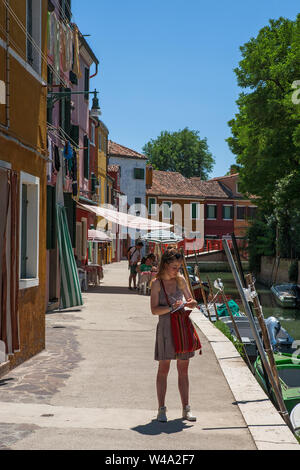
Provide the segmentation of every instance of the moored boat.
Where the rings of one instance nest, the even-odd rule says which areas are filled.
[[[295,432],[299,437],[300,435],[300,403],[298,403],[292,410],[290,414],[290,419]]]
[[[275,317],[270,317],[264,320],[268,330],[271,345],[274,352],[290,352],[294,351],[292,347],[294,340]],[[257,351],[258,353],[256,342],[247,316],[241,316],[234,319],[243,343],[245,347],[248,357],[254,361],[257,356]],[[232,321],[230,317],[224,317],[220,319],[229,327],[231,335],[236,339],[236,332]],[[257,318],[254,318],[255,324],[258,332],[262,337],[261,329]]]
[[[271,289],[270,289],[276,301],[281,307],[286,308],[294,308],[300,306],[300,286],[297,284],[288,283],[282,284],[272,285]]]
[[[277,353],[274,356],[276,366],[278,373],[281,386],[282,394],[283,399],[288,412],[290,413],[297,404],[300,403],[300,359],[291,354]],[[254,364],[254,374],[260,384],[264,390],[269,396],[272,401],[276,403],[275,395],[273,390],[271,387],[269,392],[264,375],[260,357],[258,357]]]
[[[199,304],[199,308],[202,312],[207,318],[209,317],[207,309],[208,311],[209,309],[210,316],[212,321],[215,322],[217,318],[216,317],[214,306],[212,303],[209,303],[207,307],[203,304]],[[238,305],[234,300],[230,299],[229,301],[228,299],[228,305],[230,309],[233,316],[236,317],[245,317],[244,313],[240,311],[240,309]],[[224,317],[229,317],[230,319],[230,315],[228,311],[225,303],[215,303],[217,310],[218,316],[220,319]]]

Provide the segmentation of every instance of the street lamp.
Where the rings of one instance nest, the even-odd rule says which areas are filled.
[[[95,90],[93,91],[75,91],[69,90],[71,91],[55,92],[48,92],[47,97],[47,108],[52,108],[57,101],[66,97],[71,97],[71,95],[78,94],[94,94],[92,111],[94,107],[94,110],[101,114],[99,103],[97,96],[97,93],[100,93]]]
[[[92,103],[92,107],[90,113],[91,116],[96,118],[102,114],[101,111],[99,104],[99,101],[97,95],[98,91],[97,93],[96,88],[93,93],[94,93],[94,95]]]

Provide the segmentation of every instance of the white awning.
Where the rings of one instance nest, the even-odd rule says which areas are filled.
[[[83,204],[77,202],[78,207],[80,207],[91,212],[93,212],[100,217],[102,217],[111,222],[127,227],[134,229],[147,230],[151,230],[168,229],[173,226],[170,224],[157,221],[125,213],[102,207]]]
[[[143,240],[151,242],[171,243],[175,243],[183,240],[183,238],[168,230],[154,230],[156,231],[152,231],[141,237]]]
[[[104,232],[100,230],[89,229],[88,232],[88,239],[89,241],[98,242],[107,242],[111,241],[111,237],[110,237]]]

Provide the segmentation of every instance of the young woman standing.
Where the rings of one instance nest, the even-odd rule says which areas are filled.
[[[171,360],[177,360],[178,380],[178,384],[183,410],[182,417],[190,421],[196,421],[196,417],[192,414],[189,402],[189,380],[188,375],[189,359],[194,356],[195,352],[180,354],[176,354],[172,337],[170,312],[183,303],[183,296],[187,300],[186,307],[193,308],[197,306],[197,301],[193,299],[188,286],[184,278],[180,273],[180,269],[182,265],[182,255],[176,248],[171,248],[166,250],[162,257],[157,275],[151,286],[151,310],[153,315],[158,315],[158,323],[156,333],[155,356],[155,360],[159,361],[156,383],[158,402],[158,412],[157,419],[163,422],[167,421],[165,401],[167,386],[167,379],[170,367]],[[171,307],[169,307],[164,290],[166,291]]]

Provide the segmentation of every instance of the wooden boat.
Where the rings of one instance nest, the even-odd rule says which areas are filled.
[[[272,285],[271,290],[272,294],[273,294],[276,301],[281,307],[286,308],[291,308],[300,307],[300,285],[296,284],[282,284]]]
[[[288,412],[290,413],[297,404],[300,403],[300,357],[295,357],[291,354],[277,353],[274,357],[280,381],[283,399]],[[260,384],[264,390],[269,396],[272,401],[276,403],[274,392],[271,387],[269,392],[264,376],[260,357],[258,357],[254,364],[254,374]]]
[[[300,435],[300,403],[298,403],[292,410],[290,414],[290,419],[295,432],[299,437]]]
[[[243,315],[244,316],[234,317],[235,324],[238,330],[247,354],[250,359],[254,361],[257,356],[257,349],[256,342],[251,329],[250,323],[247,316]],[[237,340],[236,332],[232,321],[230,317],[221,317],[220,320],[225,324],[226,324],[230,331],[232,337]],[[261,333],[261,329],[259,325],[258,320],[255,318],[256,327],[259,333]]]
[[[265,321],[268,331],[271,345],[275,353],[276,352],[286,352],[288,353],[293,351],[292,347],[294,340],[275,317],[269,317],[263,321]],[[247,316],[241,316],[239,317],[235,317],[235,322],[246,350],[248,357],[254,360],[257,356],[257,345]],[[232,336],[237,340],[234,326],[230,317],[222,317],[220,320],[226,324],[229,328]],[[258,333],[261,335],[261,329],[257,318],[254,319]]]

